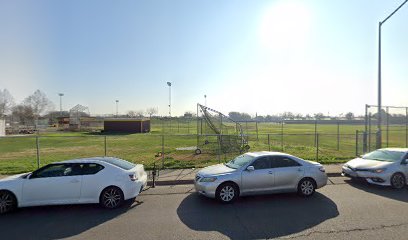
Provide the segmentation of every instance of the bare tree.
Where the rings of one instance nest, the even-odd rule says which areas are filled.
[[[150,118],[154,115],[158,113],[157,108],[151,107],[149,108],[147,108],[146,113],[149,115],[149,119]]]
[[[44,93],[39,90],[36,90],[33,94],[29,96],[23,101],[23,105],[31,107],[32,110],[36,119],[42,114],[43,114],[47,111],[51,110],[54,108],[54,104],[48,99]]]
[[[143,118],[144,116],[143,111],[141,110],[131,110],[127,112],[127,115],[132,118]]]
[[[3,89],[2,91],[0,88],[0,117],[3,116],[10,111],[14,104],[14,99],[7,89]]]
[[[34,123],[34,119],[35,119],[33,111],[31,107],[29,106],[22,105],[18,105],[12,108],[12,119],[19,122],[20,124],[25,125],[30,125]]]

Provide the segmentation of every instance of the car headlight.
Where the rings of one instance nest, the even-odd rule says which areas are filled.
[[[377,169],[371,170],[371,172],[376,173],[382,173],[387,170],[385,169],[387,168],[380,168],[382,169]]]
[[[201,179],[200,182],[213,182],[218,178],[214,177],[205,177]]]

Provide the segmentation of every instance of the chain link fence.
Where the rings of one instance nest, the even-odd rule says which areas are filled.
[[[197,154],[197,134],[169,134],[165,135],[151,134],[109,135],[97,135],[89,134],[79,136],[55,136],[39,135],[35,136],[5,137],[0,137],[0,174],[11,174],[32,171],[48,163],[76,158],[100,156],[112,156],[121,158],[132,162],[144,164],[146,169],[183,168],[199,168],[218,163],[223,163],[249,149],[241,149],[225,148],[225,142],[229,135],[207,135],[199,137],[208,139],[207,147],[202,148],[201,154]],[[276,133],[268,134],[251,134],[245,135],[250,147],[249,151],[280,151],[295,155],[305,159],[326,163],[331,163],[347,161],[364,152],[364,132],[358,131],[354,134],[325,134],[321,133],[289,134]]]

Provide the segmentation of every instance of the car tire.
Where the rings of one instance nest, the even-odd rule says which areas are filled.
[[[406,180],[404,175],[401,173],[396,173],[392,175],[390,179],[391,186],[395,189],[400,189],[404,188],[406,184]]]
[[[305,178],[301,180],[298,185],[298,193],[300,196],[307,197],[312,196],[314,193],[316,188],[316,184],[314,180],[310,178]]]
[[[9,191],[0,191],[0,214],[3,214],[14,211],[17,207],[17,200],[14,194]]]
[[[228,183],[224,183],[219,186],[216,191],[216,199],[223,203],[231,203],[235,201],[238,198],[239,194],[239,189],[237,185],[233,183],[227,182]]]
[[[110,187],[105,188],[102,192],[100,196],[100,203],[104,208],[113,209],[120,207],[123,204],[124,200],[124,196],[122,190],[119,188],[114,186],[110,186]]]

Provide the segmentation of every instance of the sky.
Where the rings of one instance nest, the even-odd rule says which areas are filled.
[[[169,115],[169,88],[165,82],[171,82],[171,116],[183,115],[186,111],[196,112],[196,103],[204,104],[204,95],[207,95],[207,106],[225,113],[232,111],[244,112],[254,115],[276,114],[286,111],[303,114],[320,112],[335,115],[351,112],[362,115],[366,103],[377,105],[378,53],[378,23],[386,18],[404,0],[255,0],[205,0],[137,0],[128,1],[86,0],[47,0],[0,0],[0,89],[8,89],[18,103],[37,89],[43,90],[59,111],[59,93],[64,93],[62,100],[63,110],[68,110],[77,104],[88,106],[91,114],[114,114],[116,110],[115,100],[119,100],[118,107],[120,115],[130,110],[145,110],[150,107],[156,107],[161,115]],[[382,26],[382,57],[383,105],[408,106],[408,3]]]

